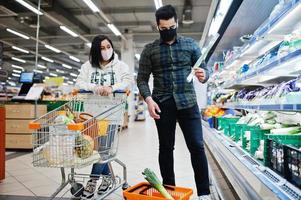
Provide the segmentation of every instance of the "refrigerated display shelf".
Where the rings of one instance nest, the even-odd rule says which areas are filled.
[[[226,104],[221,107],[223,108],[242,109],[256,110],[277,111],[301,111],[301,104],[283,104],[265,105],[228,105]]]
[[[249,85],[245,83],[246,81],[252,78],[256,78],[256,77],[264,74],[262,73],[267,73],[263,75],[270,75],[267,72],[275,71],[272,69],[282,70],[279,68],[283,68],[288,67],[287,65],[292,61],[299,59],[301,62],[301,49],[297,49],[299,50],[294,51],[283,57],[256,69],[249,73],[236,80],[233,82],[231,82],[224,86],[224,88],[231,88],[238,85]],[[294,72],[294,69],[291,65],[290,68],[285,69],[287,70],[282,69],[283,74],[278,76],[286,75],[284,76],[292,75],[294,75],[290,73]],[[255,79],[248,84],[254,85],[255,84],[260,85]],[[291,71],[288,69],[292,68],[293,70]],[[299,71],[296,67],[295,71]],[[297,76],[296,73],[295,76]]]
[[[212,154],[219,163],[229,181],[235,189],[238,195],[242,199],[266,199],[299,200],[301,199],[301,191],[286,180],[268,168],[263,166],[262,164],[253,158],[245,151],[229,138],[225,136],[220,132],[214,129],[209,128],[205,121],[204,123],[204,140]]]
[[[270,19],[267,20],[258,28],[250,39],[249,42],[244,45],[240,54],[238,54],[225,64],[225,68],[227,69],[231,68],[236,60],[242,59],[245,55],[246,56],[250,59],[250,55],[255,54],[254,56],[259,56],[258,54],[259,50],[268,45],[271,41],[270,42],[263,39],[263,38],[269,36],[267,35],[280,34],[284,35],[290,33],[292,28],[293,28],[292,23],[297,22],[300,20],[301,16],[297,14],[289,16],[289,19],[287,23],[283,23],[285,17],[289,15],[292,10],[297,9],[297,6],[301,6],[301,4],[300,0],[294,0],[289,3],[276,15]]]

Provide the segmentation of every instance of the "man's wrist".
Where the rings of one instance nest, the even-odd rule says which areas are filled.
[[[145,98],[145,102],[148,103],[153,99],[151,98],[153,97],[149,96]]]

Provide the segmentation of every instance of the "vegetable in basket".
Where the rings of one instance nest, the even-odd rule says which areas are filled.
[[[93,140],[90,136],[86,135],[83,135],[81,134],[76,137],[75,145],[76,145],[75,149],[76,153],[77,154],[79,158],[85,159],[89,157],[93,154],[94,145],[94,141]]]
[[[163,196],[165,198],[170,200],[174,200],[174,199],[167,191],[164,187],[161,182],[156,175],[151,169],[147,168],[141,173],[143,174],[145,179],[150,183],[150,185],[160,192]]]
[[[297,127],[282,128],[276,129],[272,129],[271,132],[273,134],[294,134],[301,133],[301,127],[299,126],[295,126]]]

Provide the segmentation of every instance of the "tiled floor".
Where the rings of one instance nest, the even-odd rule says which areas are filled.
[[[43,197],[49,197],[51,193],[53,193],[60,183],[60,173],[59,169],[45,168],[34,168],[32,165],[31,153],[23,154],[20,157],[10,156],[10,159],[6,161],[6,178],[0,185],[0,199],[20,199],[20,196],[27,196],[22,199],[45,199]],[[136,122],[130,123],[129,128],[121,132],[119,144],[118,158],[125,163],[127,167],[128,181],[130,185],[134,185],[144,180],[141,172],[147,167],[152,169],[159,175],[159,168],[157,160],[158,148],[158,140],[155,125],[152,119],[148,119],[144,122]],[[190,161],[190,157],[181,132],[178,127],[177,134],[175,152],[175,168],[177,185],[194,188],[194,198],[196,193],[194,183],[193,172]],[[119,189],[107,198],[108,199],[117,200],[122,199],[122,190]],[[70,193],[67,188],[57,196],[69,199],[70,197]],[[116,173],[117,174],[121,175],[121,168],[115,164],[112,165]],[[89,173],[91,168],[92,167],[86,167],[76,172],[85,173]]]

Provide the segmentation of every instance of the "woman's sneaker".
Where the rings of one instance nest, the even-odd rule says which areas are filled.
[[[83,193],[81,197],[81,199],[85,200],[88,199],[92,199],[93,195],[94,197],[95,188],[96,190],[97,180],[94,180],[92,179],[88,181],[86,187],[84,189]]]
[[[108,176],[109,177],[104,176],[106,177],[103,177],[102,182],[99,187],[98,190],[98,194],[101,195],[105,193],[107,191],[112,188],[112,186],[113,182],[112,177]]]

